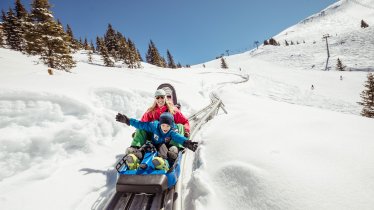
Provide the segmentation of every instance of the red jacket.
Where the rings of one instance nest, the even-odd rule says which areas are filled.
[[[157,120],[159,120],[159,118],[162,113],[167,111],[167,105],[166,107],[165,105],[160,108],[161,107],[156,107],[154,111],[148,111],[145,113],[144,114],[141,119],[142,122],[151,122]],[[174,115],[174,120],[176,124],[183,124],[184,126],[185,132],[190,132],[190,128],[188,119],[184,116],[178,108],[174,107],[175,114]]]

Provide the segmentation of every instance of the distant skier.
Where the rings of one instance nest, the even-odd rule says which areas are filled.
[[[341,74],[340,76],[340,80],[343,80],[343,78]]]
[[[314,85],[311,85],[311,90],[314,90]]]

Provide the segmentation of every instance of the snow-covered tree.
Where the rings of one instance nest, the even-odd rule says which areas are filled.
[[[346,67],[347,66],[344,66],[339,58],[337,59],[336,70],[340,71],[344,71]]]
[[[4,37],[3,26],[0,22],[0,47],[3,47],[4,45]]]
[[[15,13],[17,18],[16,25],[18,33],[17,35],[19,36],[20,41],[20,45],[17,50],[24,51],[26,47],[25,35],[28,29],[29,27],[30,29],[30,24],[29,15],[27,11],[23,5],[20,0],[16,0],[15,3]]]
[[[88,58],[88,62],[91,63],[93,63],[93,57],[92,59],[93,52],[90,48],[87,53]]]
[[[23,47],[23,37],[20,25],[20,23],[12,9],[10,8],[5,16],[4,12],[2,15],[3,23],[5,38],[7,45],[12,49],[16,50],[21,51]]]
[[[48,0],[33,0],[32,4],[31,13],[31,19],[33,26],[26,34],[27,52],[31,54],[37,54],[41,55],[41,58],[48,67],[65,70],[69,70],[75,66],[75,62],[70,54],[70,49],[68,45],[65,41],[67,35],[63,29],[63,27],[55,21],[52,14],[50,10],[50,5]]]
[[[118,59],[117,57],[117,53],[119,50],[118,48],[119,44],[119,40],[116,38],[118,37],[117,33],[113,28],[111,24],[108,24],[108,27],[106,32],[104,36],[104,39],[105,45],[108,51],[109,55],[113,57],[116,61]]]
[[[367,77],[367,81],[365,82],[364,86],[366,89],[362,91],[362,92],[360,95],[362,99],[362,101],[357,103],[363,106],[363,108],[361,112],[361,115],[366,117],[373,118],[374,118],[374,74],[372,73],[368,73]]]
[[[224,69],[228,69],[228,66],[224,58],[222,56],[221,59],[221,68]]]
[[[99,42],[100,55],[101,55],[105,66],[109,67],[113,67],[114,66],[114,62],[111,59],[109,55],[108,49],[107,48],[103,39],[99,38],[98,42]]]

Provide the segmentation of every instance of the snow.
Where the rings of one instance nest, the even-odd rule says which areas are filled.
[[[2,209],[102,209],[115,189],[117,175],[114,166],[130,143],[133,129],[116,122],[114,118],[118,111],[131,117],[140,118],[153,101],[153,94],[159,83],[171,83],[175,87],[185,115],[190,116],[210,103],[209,93],[214,92],[222,99],[228,114],[220,111],[216,117],[205,125],[195,138],[201,145],[196,153],[189,152],[193,160],[189,161],[182,184],[183,190],[182,196],[184,209],[244,209],[374,209],[374,183],[374,120],[360,116],[361,107],[357,104],[367,75],[363,69],[373,69],[374,37],[368,35],[373,34],[374,9],[362,5],[374,5],[374,0],[351,1],[340,1],[324,10],[324,15],[316,14],[275,36],[276,40],[306,40],[305,44],[290,46],[261,46],[256,50],[227,57],[228,70],[220,69],[220,59],[207,62],[204,69],[201,64],[177,70],[159,68],[143,63],[143,69],[127,69],[120,62],[114,67],[104,67],[99,56],[93,55],[93,64],[88,64],[86,51],[81,51],[74,55],[77,65],[71,72],[54,71],[54,75],[49,75],[46,67],[37,58],[6,49],[0,48],[0,205]],[[322,35],[332,29],[339,35],[331,37],[331,71],[323,71],[326,59],[325,43],[321,39]],[[336,57],[353,70],[341,72],[334,70]],[[371,27],[364,29],[359,29],[359,22],[363,18]],[[345,14],[349,14],[349,18],[339,20]],[[250,80],[242,82],[248,74]],[[346,43],[338,44],[342,39]]]

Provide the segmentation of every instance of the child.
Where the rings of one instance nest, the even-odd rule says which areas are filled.
[[[174,130],[175,129],[174,116],[168,112],[165,112],[160,115],[159,121],[147,122],[142,122],[138,120],[132,118],[130,119],[125,115],[118,113],[116,116],[116,120],[139,129],[145,130],[149,132],[153,133],[152,139],[152,143],[157,149],[160,157],[157,157],[151,162],[155,165],[156,169],[160,169],[168,170],[169,166],[168,167],[167,155],[172,156],[172,159],[176,158],[178,150],[175,146],[169,148],[169,152],[166,145],[173,139],[176,143],[180,143],[185,147],[195,152],[198,146],[198,142],[194,142],[185,137]],[[125,161],[131,169],[136,169],[138,165],[139,159],[142,159],[141,151],[135,148],[131,148],[131,150],[128,149],[129,158]]]

